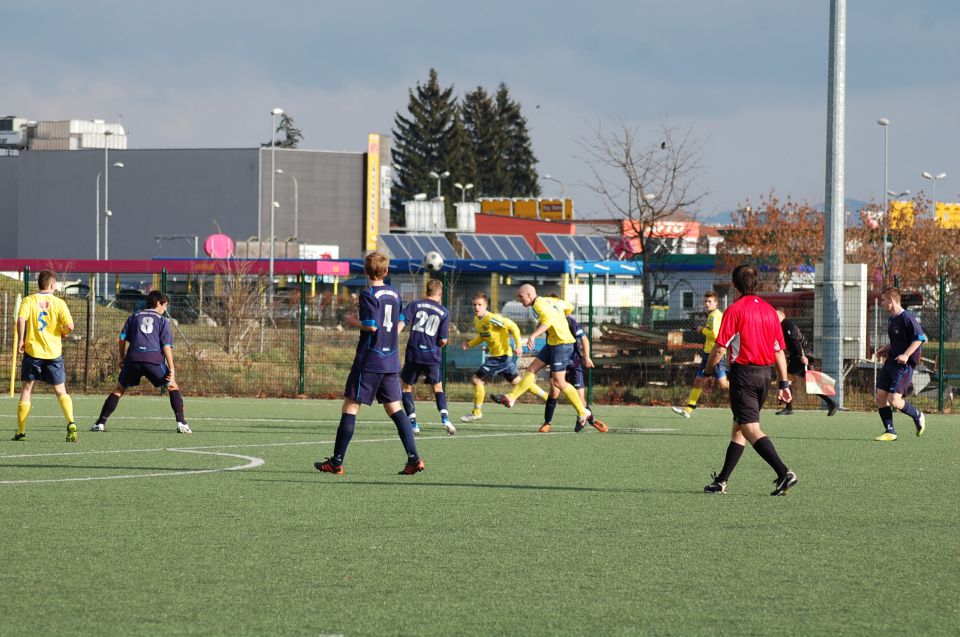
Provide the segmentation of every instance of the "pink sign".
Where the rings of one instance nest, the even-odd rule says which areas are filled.
[[[234,242],[229,236],[222,234],[214,234],[207,237],[204,243],[204,249],[207,255],[213,258],[229,258],[233,256],[234,252]]]

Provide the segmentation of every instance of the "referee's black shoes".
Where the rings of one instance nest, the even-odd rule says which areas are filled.
[[[785,495],[788,489],[789,489],[798,483],[798,478],[795,472],[788,470],[783,477],[781,477],[775,480],[775,488],[771,495],[776,496]]]

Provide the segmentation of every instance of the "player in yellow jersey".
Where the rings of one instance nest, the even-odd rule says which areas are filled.
[[[77,442],[77,430],[74,421],[72,401],[66,390],[61,338],[69,334],[74,328],[73,319],[65,302],[53,294],[56,284],[56,275],[51,271],[42,269],[37,278],[39,292],[28,296],[23,301],[17,317],[18,349],[23,355],[21,370],[21,393],[17,408],[17,432],[12,440],[21,441],[26,439],[25,427],[31,406],[31,396],[34,383],[39,379],[53,386],[67,423],[66,442]]]
[[[483,364],[475,373],[472,379],[474,386],[474,407],[471,413],[460,418],[464,422],[472,422],[482,418],[482,406],[485,395],[485,380],[492,379],[499,375],[515,385],[521,381],[516,362],[513,358],[514,351],[509,342],[511,336],[514,341],[517,357],[522,356],[522,343],[520,330],[517,324],[508,318],[488,311],[488,296],[483,293],[477,293],[472,300],[474,312],[474,323],[478,336],[462,344],[462,350],[467,350],[483,343],[487,346],[488,354]],[[526,390],[545,400],[548,393],[534,383]]]
[[[571,332],[566,316],[573,311],[573,305],[561,299],[538,296],[535,286],[524,284],[518,290],[518,300],[526,307],[531,307],[539,324],[527,341],[527,348],[532,351],[535,347],[535,339],[542,334],[547,334],[547,344],[540,350],[521,381],[511,392],[505,395],[490,395],[493,401],[508,407],[512,407],[517,398],[535,383],[536,373],[546,366],[550,366],[551,394],[558,397],[561,393],[566,396],[577,412],[577,430],[582,429],[592,415],[584,405],[576,389],[566,381],[566,370],[570,363],[576,339]],[[539,430],[544,433],[551,431],[546,418],[544,424]]]
[[[702,359],[694,381],[694,385],[690,393],[685,407],[673,406],[672,411],[688,419],[696,408],[704,386],[714,378],[722,389],[726,390],[730,386],[726,377],[726,364],[724,359],[719,360],[711,379],[706,378],[704,371],[707,359],[714,346],[721,325],[723,313],[718,307],[718,297],[715,291],[707,291],[704,296],[704,307],[707,312],[706,325],[700,331],[705,337]]]

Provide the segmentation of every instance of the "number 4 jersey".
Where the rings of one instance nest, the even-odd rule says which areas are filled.
[[[173,347],[173,342],[171,325],[169,320],[154,310],[147,309],[136,312],[128,318],[120,335],[120,340],[125,340],[128,344],[125,361],[158,364],[165,363],[162,351],[163,347]]]
[[[398,291],[390,286],[385,285],[365,288],[359,295],[359,317],[362,327],[375,327],[376,331],[361,331],[353,368],[363,371],[382,373],[400,373],[400,362],[398,350],[398,325],[402,320],[402,302]]]
[[[427,299],[422,299],[410,303],[403,312],[404,322],[409,325],[409,336],[405,356],[405,362],[432,366],[441,364],[441,342],[448,340],[449,324],[449,313],[447,309],[434,301]]]

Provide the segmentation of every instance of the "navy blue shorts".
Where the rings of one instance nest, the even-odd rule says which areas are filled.
[[[551,373],[561,372],[567,369],[570,364],[574,351],[574,343],[569,344],[545,345],[537,354],[538,359],[550,366]]]
[[[565,379],[567,383],[578,389],[584,387],[584,376],[582,366],[578,366],[572,367],[568,367],[566,371]]]
[[[720,359],[715,367],[713,376],[718,379],[723,378],[727,375],[727,367],[726,356],[720,358]],[[699,368],[696,373],[696,377],[701,378],[705,377],[705,366],[710,355],[707,353],[703,353]]]
[[[895,361],[887,361],[878,372],[876,383],[876,388],[891,394],[895,394],[906,395],[912,380],[913,368],[908,364],[901,364]]]
[[[408,385],[414,385],[422,373],[425,383],[432,385],[441,382],[441,371],[439,363],[430,365],[411,362],[406,362],[403,366],[400,373],[400,378],[402,382]]]
[[[402,397],[399,373],[383,373],[362,371],[356,368],[352,368],[347,380],[344,392],[344,397],[358,402],[365,405],[371,405],[375,399],[382,404],[397,402],[401,401]]]
[[[503,376],[508,382],[512,382],[519,374],[516,362],[512,356],[508,355],[487,357],[481,367],[475,372],[475,376],[482,380],[490,380],[499,375]]]
[[[165,364],[157,364],[144,362],[124,361],[118,378],[118,382],[122,387],[127,388],[138,386],[144,376],[155,387],[164,387],[169,384],[166,378],[169,370]]]
[[[760,422],[760,412],[766,400],[770,387],[773,369],[769,366],[739,365],[735,363],[731,368],[729,378],[729,395],[731,408],[735,422],[739,425]]]
[[[64,364],[62,356],[52,359],[37,359],[24,352],[21,370],[21,381],[34,381],[41,380],[52,385],[64,384],[66,379]]]

